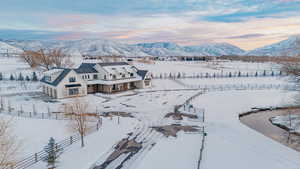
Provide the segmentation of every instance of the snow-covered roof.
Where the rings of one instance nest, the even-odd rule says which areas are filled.
[[[71,70],[72,69],[59,69],[63,71],[60,72],[60,74],[50,81],[47,80],[47,76],[44,76],[41,80],[41,82],[54,86],[57,86],[65,77]],[[54,68],[53,71],[53,72],[58,73],[57,70],[56,72]]]

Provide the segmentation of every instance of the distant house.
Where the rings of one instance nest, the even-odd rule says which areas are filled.
[[[136,67],[132,66],[125,62],[109,62],[107,63],[82,63],[79,68],[75,69],[56,68],[49,71],[45,72],[44,76],[41,81],[44,93],[53,98],[67,98],[71,97],[84,96],[88,94],[95,93],[112,93],[130,90],[133,89],[139,89],[149,87],[151,86],[151,77],[150,73],[146,70],[138,70]]]

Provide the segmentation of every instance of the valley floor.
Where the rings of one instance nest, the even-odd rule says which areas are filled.
[[[91,169],[102,164],[114,150],[114,146],[122,139],[134,137],[143,144],[142,150],[123,163],[121,162],[128,156],[122,155],[105,168],[114,169],[120,166],[123,169],[184,169],[198,169],[202,136],[202,132],[195,133],[180,131],[176,137],[166,137],[150,128],[150,127],[174,124],[204,126],[207,134],[204,146],[203,158],[200,164],[200,169],[216,169],[220,168],[229,169],[268,169],[298,169],[300,165],[300,153],[293,150],[257,132],[242,124],[239,120],[238,115],[249,110],[253,107],[259,107],[280,106],[294,104],[294,98],[298,93],[293,91],[269,89],[255,90],[211,91],[200,95],[190,102],[196,108],[205,110],[205,123],[185,118],[181,121],[165,118],[166,113],[174,112],[174,106],[182,104],[201,90],[197,89],[189,90],[189,85],[240,84],[287,84],[286,79],[273,77],[264,78],[212,79],[183,79],[178,82],[170,79],[158,79],[153,81],[153,87],[149,89],[136,90],[114,95],[95,94],[84,97],[91,103],[91,111],[97,110],[106,112],[113,111],[130,112],[135,118],[121,117],[119,125],[116,117],[103,119],[103,125],[99,131],[86,136],[86,146],[81,149],[79,143],[72,144],[59,158],[58,169]],[[61,120],[46,120],[18,117],[14,117],[15,127],[15,133],[19,138],[24,140],[24,150],[21,154],[21,158],[40,150],[46,145],[49,137],[55,137],[58,141],[73,134],[66,130],[67,121]],[[46,112],[48,105],[53,110],[59,110],[62,104],[73,100],[70,99],[62,100],[56,102],[48,102],[26,93],[20,96],[5,90],[4,97],[14,105],[28,105],[23,107],[24,110],[31,111],[33,102],[38,112]],[[138,65],[145,68],[153,69],[158,73],[163,73],[167,71],[165,63],[160,63],[156,65]],[[254,71],[258,68],[256,64],[240,64],[240,68]],[[46,168],[46,162],[40,162],[34,165],[29,169],[37,169]],[[183,71],[192,74],[188,69],[189,65],[180,63],[175,63],[182,67],[187,67]],[[237,71],[232,64],[225,62],[223,66]],[[259,70],[270,69],[270,65],[260,65]],[[12,118],[7,112],[0,115],[6,118]],[[214,69],[205,67],[208,71],[220,70],[218,66]],[[176,66],[168,63],[174,73]],[[192,69],[199,70],[195,64]],[[1,82],[4,88],[8,85]],[[35,89],[39,90],[35,83]],[[35,90],[30,92],[37,94]]]

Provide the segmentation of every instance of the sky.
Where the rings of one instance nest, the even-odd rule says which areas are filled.
[[[92,38],[108,39],[130,44],[146,42],[173,42],[182,45],[197,45],[208,42],[227,42],[246,50],[249,50],[271,44],[288,38],[288,37],[300,34],[300,0],[1,0],[0,23],[0,39],[38,39],[47,40],[51,39],[60,40],[68,40]]]

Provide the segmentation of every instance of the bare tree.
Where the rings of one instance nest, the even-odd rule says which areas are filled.
[[[71,117],[71,119],[68,124],[68,129],[72,132],[78,132],[76,133],[80,134],[81,140],[81,147],[85,147],[84,138],[89,130],[92,128],[92,120],[89,120],[93,117],[91,115],[87,113],[87,111],[89,104],[84,100],[76,99],[74,102],[66,104],[64,107],[66,115]]]
[[[17,140],[17,138],[13,135],[12,134],[12,130],[11,126],[12,124],[12,120],[5,120],[1,118],[0,119],[0,168],[5,168],[9,167],[11,168],[15,166],[21,146],[21,142]]]
[[[32,67],[39,67],[43,68],[47,70],[51,69],[51,67],[69,67],[73,66],[73,63],[71,61],[71,55],[68,54],[61,49],[57,48],[59,49],[40,49],[36,51],[25,51],[21,56],[24,60],[26,62]]]

